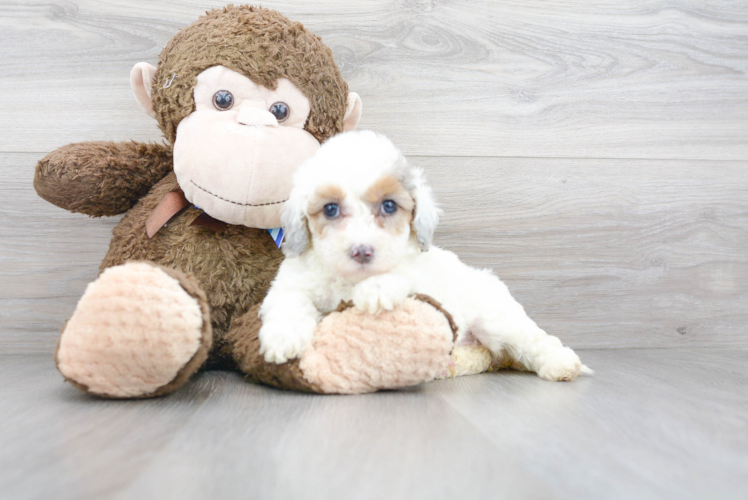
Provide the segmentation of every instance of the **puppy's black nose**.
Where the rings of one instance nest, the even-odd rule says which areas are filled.
[[[374,249],[371,245],[356,245],[351,248],[350,253],[350,257],[354,260],[362,264],[365,264],[371,261],[373,257]]]

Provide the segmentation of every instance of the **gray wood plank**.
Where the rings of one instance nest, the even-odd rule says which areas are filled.
[[[416,158],[411,160],[424,168],[446,213],[435,237],[436,244],[455,251],[469,264],[495,269],[538,324],[574,347],[639,347],[722,346],[747,347],[748,297],[748,170],[743,162],[449,158]],[[54,345],[62,322],[69,316],[88,282],[94,279],[116,219],[92,219],[55,208],[37,197],[31,185],[32,169],[40,154],[0,154],[0,174],[5,181],[0,187],[0,240],[0,297],[0,350],[49,351]]]
[[[748,379],[745,374],[748,351],[674,350],[641,349],[610,351],[581,351],[581,357],[597,371],[594,376],[569,384],[540,384],[528,374],[495,377],[463,378],[426,386],[429,393],[437,393],[495,444],[514,458],[515,462],[538,472],[540,480],[552,484],[558,498],[743,498],[748,489],[748,436],[745,417],[748,413]]]
[[[397,138],[409,155],[748,159],[748,12],[743,2],[661,1],[610,2],[471,1],[364,1],[327,0],[319,2],[265,2],[307,25],[330,45],[351,87],[362,95],[365,109],[361,127],[375,129]],[[161,136],[153,122],[138,110],[128,86],[128,72],[134,63],[144,60],[154,63],[166,40],[208,8],[225,4],[220,0],[102,2],[90,0],[35,2],[27,0],[0,5],[0,95],[5,96],[0,131],[0,151],[47,151],[70,142],[98,139],[127,140],[158,140]]]
[[[49,355],[24,356],[3,354],[0,363],[0,423],[0,488],[2,499],[70,498],[108,498],[129,485],[156,457],[156,451],[165,446],[215,388],[211,384],[193,385],[168,400],[116,401],[91,397],[63,382]]]
[[[232,377],[231,386],[221,385],[224,390],[216,393],[160,453],[158,459],[125,489],[121,498],[258,498],[346,498],[369,499],[394,498],[413,499],[469,497],[491,498],[499,487],[529,494],[525,498],[549,498],[552,490],[545,485],[533,485],[533,477],[528,471],[515,466],[513,457],[497,454],[497,448],[455,411],[435,397],[425,397],[418,389],[363,396],[306,396],[263,389],[248,393],[245,382]],[[194,429],[200,429],[201,437],[195,438]]]
[[[745,331],[748,320],[748,164],[740,162],[613,160],[414,158],[413,162],[425,168],[446,213],[435,238],[436,243],[454,251],[470,264],[494,269],[540,326],[576,347],[617,347],[734,346],[748,347]]]
[[[37,196],[32,184],[35,164],[42,155],[36,154],[0,154],[0,175],[5,180],[0,187],[0,282],[0,346],[12,346],[14,350],[49,351],[54,345],[62,322],[69,317],[87,284],[96,278],[99,265],[108,248],[111,232],[120,217],[96,219],[80,214],[73,214],[53,206]]]
[[[429,383],[412,389],[361,396],[321,396],[287,393],[250,384],[233,374],[218,371],[201,374],[184,389],[170,396],[150,401],[110,401],[89,397],[62,383],[48,356],[0,354],[0,491],[10,500],[41,498],[301,498],[637,498],[741,498],[748,487],[748,442],[745,417],[748,407],[748,379],[744,370],[748,351],[704,349],[581,350],[581,356],[597,373],[570,383],[548,383],[529,374],[507,371]]]

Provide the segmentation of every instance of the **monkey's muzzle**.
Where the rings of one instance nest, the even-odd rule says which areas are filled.
[[[248,126],[238,123],[227,114],[195,111],[179,123],[174,149],[174,170],[179,184],[187,199],[213,217],[226,223],[266,229],[280,227],[280,210],[290,194],[292,176],[299,165],[314,154],[320,146],[316,139],[305,130],[293,127],[276,126]]]

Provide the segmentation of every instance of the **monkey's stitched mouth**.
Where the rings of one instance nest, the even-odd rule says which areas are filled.
[[[283,203],[287,201],[288,199],[260,204],[242,203],[230,200],[229,200],[211,192],[195,183],[191,178],[190,181],[193,185],[207,194],[223,201],[233,204],[241,206],[257,207],[273,205]]]

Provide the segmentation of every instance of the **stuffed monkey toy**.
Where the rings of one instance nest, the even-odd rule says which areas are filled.
[[[361,114],[361,99],[349,91],[328,47],[302,26],[269,9],[246,6],[230,6],[209,12],[174,37],[161,52],[157,68],[145,63],[136,64],[130,78],[137,100],[163,131],[166,144],[91,142],[66,145],[43,158],[36,167],[34,185],[39,195],[59,207],[96,217],[122,214],[96,280],[90,283],[63,329],[55,351],[55,363],[65,379],[81,390],[104,397],[137,398],[164,395],[177,389],[202,367],[240,370],[252,381],[293,390],[334,393],[358,393],[417,384],[437,377],[487,369],[484,352],[457,367],[450,357],[454,333],[449,315],[427,296],[410,298],[398,309],[372,317],[345,304],[320,322],[312,345],[301,358],[282,364],[267,364],[259,353],[259,307],[283,257],[270,230],[280,225],[279,210],[289,194],[292,172],[330,136],[356,127]]]

